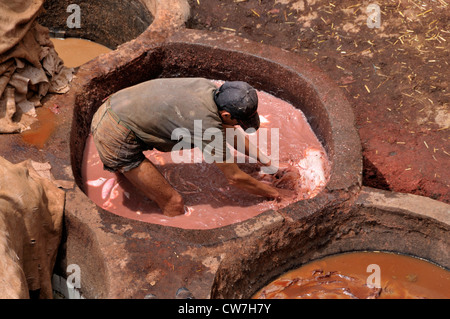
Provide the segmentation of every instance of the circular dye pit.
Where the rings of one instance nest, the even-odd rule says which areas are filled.
[[[256,299],[379,299],[409,299],[430,298],[435,299],[450,298],[450,271],[424,260],[404,255],[384,252],[353,252],[330,256],[306,264],[281,276],[259,291],[252,297]]]
[[[259,180],[277,187],[284,198],[279,202],[267,200],[261,197],[247,193],[229,184],[219,169],[213,164],[202,161],[202,153],[196,148],[187,151],[192,162],[174,164],[173,158],[174,152],[165,153],[154,150],[145,152],[146,157],[155,164],[168,181],[184,198],[188,211],[185,215],[170,217],[162,215],[157,205],[138,192],[124,176],[104,170],[91,136],[86,141],[82,168],[83,188],[88,197],[105,210],[124,217],[151,223],[188,229],[210,229],[228,225],[246,220],[268,210],[282,208],[293,202],[314,197],[325,187],[330,169],[325,150],[313,132],[302,112],[290,104],[263,91],[258,91],[259,104],[258,111],[260,115],[261,127],[256,134],[258,138],[255,142],[261,150],[267,150],[267,154],[274,158],[278,158],[281,165],[289,165],[294,169],[286,173],[271,175],[263,174],[259,164],[251,163],[249,158],[235,151],[235,160],[242,170]]]

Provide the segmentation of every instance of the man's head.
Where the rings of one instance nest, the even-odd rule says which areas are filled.
[[[244,130],[251,128],[258,130],[260,124],[259,120],[259,116],[257,112],[258,102],[258,97],[255,89],[246,82],[238,81],[225,82],[219,89],[217,89],[214,95],[214,100],[220,112],[223,119],[227,116],[237,121],[237,122]]]

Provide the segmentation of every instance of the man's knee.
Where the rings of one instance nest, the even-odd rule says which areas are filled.
[[[169,200],[164,207],[161,207],[164,215],[171,217],[184,214],[184,200],[182,196],[175,191],[174,191]]]
[[[169,200],[171,204],[175,207],[182,208],[184,208],[184,199],[175,189],[172,195],[171,194],[170,200]]]

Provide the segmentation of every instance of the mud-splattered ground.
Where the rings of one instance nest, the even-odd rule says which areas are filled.
[[[449,110],[450,100],[449,84],[450,2],[446,0],[393,0],[367,1],[343,0],[190,0],[191,18],[187,24],[188,28],[202,29],[235,34],[239,36],[285,49],[305,56],[328,74],[342,89],[353,106],[362,143],[364,159],[364,185],[427,196],[450,204],[450,147],[449,142],[450,114]],[[376,2],[380,8],[380,27],[368,28],[367,18],[374,12],[367,12],[367,6]]]

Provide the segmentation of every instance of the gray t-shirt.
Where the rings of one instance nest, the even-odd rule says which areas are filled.
[[[212,156],[208,162],[226,160],[230,154],[226,146],[225,130],[223,128],[219,112],[213,98],[213,94],[217,87],[209,80],[201,78],[163,78],[147,81],[119,91],[111,96],[110,101],[112,110],[136,135],[140,139],[151,147],[164,152],[181,149],[186,149],[194,147],[199,147],[207,157]]]

